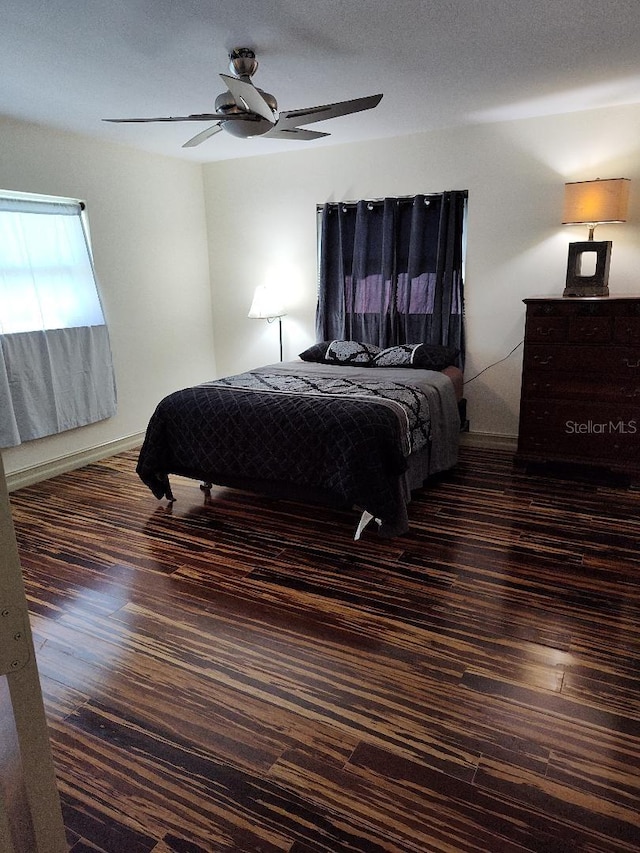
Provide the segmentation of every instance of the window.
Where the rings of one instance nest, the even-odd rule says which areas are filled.
[[[316,330],[318,340],[351,339],[383,346],[423,342],[455,347],[459,352],[459,365],[464,366],[463,294],[464,242],[467,191],[449,192],[411,197],[325,204],[321,211],[319,243],[319,282]]]
[[[0,333],[7,334],[40,330],[105,324],[98,295],[81,216],[82,207],[78,204],[50,204],[0,199]]]
[[[4,193],[0,192],[0,401],[0,446],[6,447],[111,417],[116,411],[115,385],[108,333],[95,279],[83,204],[79,201]]]

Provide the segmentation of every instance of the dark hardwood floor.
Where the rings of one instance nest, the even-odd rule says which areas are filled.
[[[355,514],[267,499],[220,488],[207,503],[195,482],[173,477],[177,503],[170,509],[158,503],[136,477],[133,451],[13,493],[11,497],[69,843],[73,853],[214,853],[298,853],[476,851],[491,853],[640,850],[640,493],[514,471],[509,452],[466,448],[456,471],[417,495],[410,508],[411,534],[392,541],[370,532],[354,543]]]

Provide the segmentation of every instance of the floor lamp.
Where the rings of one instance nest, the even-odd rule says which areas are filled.
[[[264,285],[259,285],[255,291],[252,303],[248,315],[249,318],[256,319],[266,319],[269,324],[277,320],[279,328],[279,351],[280,361],[283,362],[282,323],[282,318],[286,314],[277,293],[272,289]]]

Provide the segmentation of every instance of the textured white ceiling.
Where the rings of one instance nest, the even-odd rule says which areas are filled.
[[[0,114],[191,160],[209,161],[400,135],[458,125],[640,102],[640,0],[353,0],[43,0],[0,0]],[[297,109],[381,92],[385,95],[377,109],[313,125],[332,134],[326,139],[310,142],[234,138],[222,132],[195,149],[182,149],[180,144],[207,125],[191,124],[114,125],[100,120],[107,117],[180,115],[213,111],[215,98],[225,87],[217,74],[228,73],[228,50],[235,46],[253,47],[261,64],[252,82],[276,96],[280,109]]]

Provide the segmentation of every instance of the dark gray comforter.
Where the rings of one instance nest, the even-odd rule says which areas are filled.
[[[157,498],[173,498],[168,477],[171,473],[222,485],[253,490],[286,498],[320,501],[336,506],[365,509],[382,521],[381,534],[394,535],[407,530],[406,495],[402,479],[413,455],[428,453],[430,474],[451,467],[456,463],[459,422],[455,395],[448,377],[429,371],[394,368],[362,368],[292,362],[264,367],[253,371],[177,391],[160,402],[149,423],[136,472]]]

